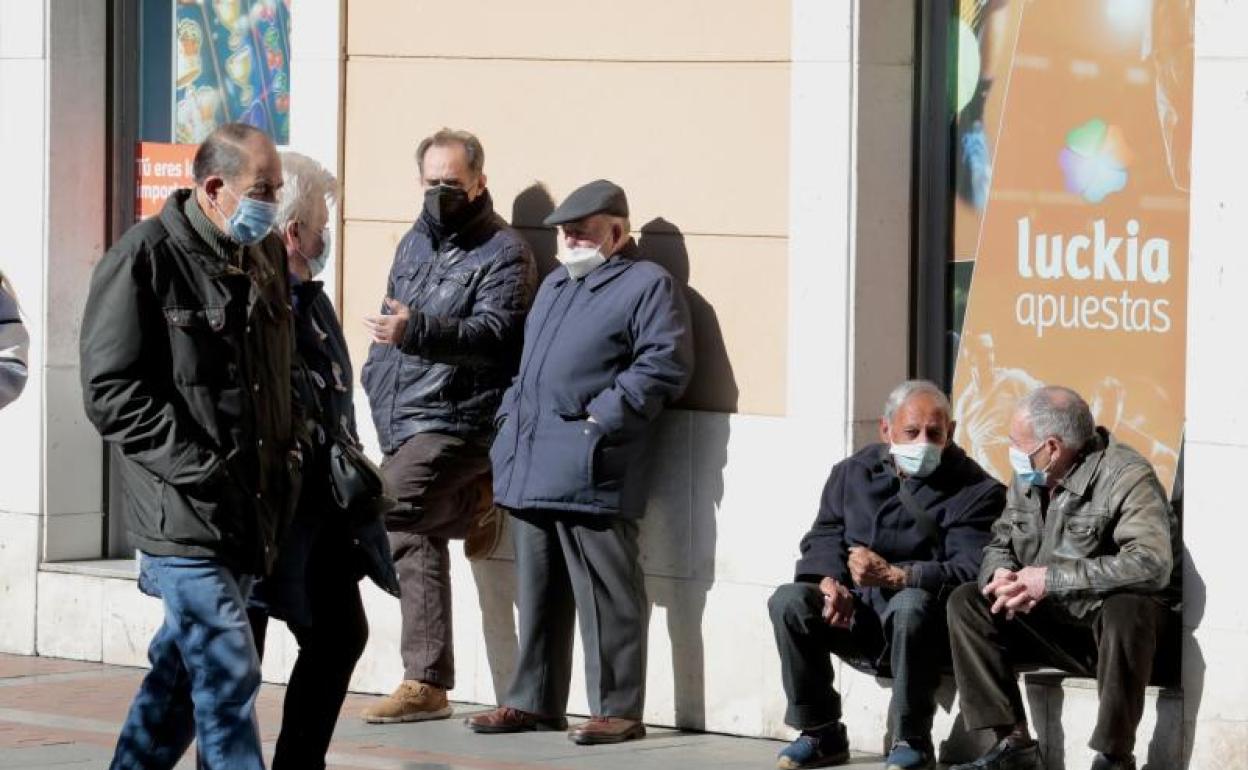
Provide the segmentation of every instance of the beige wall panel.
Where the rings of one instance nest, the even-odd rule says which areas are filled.
[[[344,211],[349,219],[404,221],[418,209],[413,150],[420,137],[445,124],[478,132],[486,148],[486,169],[497,208],[507,216],[520,192],[540,178],[556,201],[584,182],[600,177],[612,178],[628,191],[636,224],[662,215],[688,233],[788,236],[788,64],[656,64],[370,59],[348,62]]]
[[[647,255],[668,268],[677,278],[691,286],[687,293],[694,324],[699,365],[682,407],[715,411],[784,415],[786,386],[786,346],[779,342],[787,338],[787,241],[783,239],[683,235],[664,221],[646,225],[638,238]],[[369,344],[360,318],[378,309],[396,245],[410,225],[401,223],[348,221],[345,228],[343,290],[344,327],[357,377]],[[531,239],[536,234],[526,230],[525,235]]]
[[[789,0],[630,0],[626,5],[617,0],[480,0],[470,4],[415,0],[369,0],[348,5],[348,51],[350,55],[468,58],[502,58],[699,61],[704,60],[762,60],[781,61],[789,59],[790,17]]]

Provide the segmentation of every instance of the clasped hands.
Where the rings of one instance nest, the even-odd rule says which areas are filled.
[[[1013,619],[1016,614],[1027,614],[1043,599],[1047,592],[1046,581],[1047,567],[1028,566],[1016,571],[1000,568],[995,571],[991,580],[983,589],[983,596],[994,599],[991,609],[993,615],[1005,611],[1007,619]]]
[[[906,575],[904,568],[891,564],[881,556],[865,546],[852,546],[849,550],[848,566],[852,582],[859,587],[878,587],[896,589],[905,587]],[[848,587],[831,577],[821,580],[820,589],[825,597],[824,618],[831,626],[848,627],[852,619],[854,608],[853,598]]]
[[[409,307],[395,299],[387,297],[383,303],[391,313],[366,316],[364,322],[373,342],[381,344],[399,345],[403,340],[411,314]]]

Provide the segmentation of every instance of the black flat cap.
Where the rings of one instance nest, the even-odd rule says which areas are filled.
[[[544,220],[544,224],[551,226],[577,221],[595,214],[603,213],[615,216],[627,217],[629,213],[627,200],[624,190],[612,182],[600,179],[589,183],[575,190],[549,215]]]

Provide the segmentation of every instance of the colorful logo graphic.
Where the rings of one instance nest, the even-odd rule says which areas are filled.
[[[1080,195],[1089,203],[1099,203],[1110,194],[1120,191],[1125,187],[1128,179],[1127,167],[1131,164],[1131,152],[1126,143],[1121,129],[1098,118],[1094,118],[1068,132],[1066,136],[1066,145],[1059,157],[1067,191]]]

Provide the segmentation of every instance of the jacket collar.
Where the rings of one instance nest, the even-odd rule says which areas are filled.
[[[639,257],[639,251],[635,241],[630,237],[623,247],[606,261],[583,278],[586,286],[591,292],[612,281],[634,265]],[[557,269],[561,272],[555,282],[555,286],[560,286],[570,280],[566,267],[561,266]]]
[[[1085,497],[1088,488],[1098,469],[1110,440],[1110,435],[1104,427],[1098,427],[1095,437],[1084,451],[1077,463],[1058,484],[1060,486],[1081,497]]]

